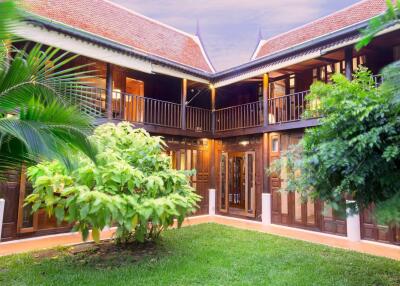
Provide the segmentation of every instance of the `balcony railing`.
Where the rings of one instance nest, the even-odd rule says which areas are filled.
[[[204,131],[209,132],[212,130],[211,125],[211,110],[207,109],[200,108],[188,106],[186,106],[186,127],[188,130],[192,130],[197,132],[201,132]]]
[[[297,121],[301,120],[302,115],[306,109],[306,102],[305,98],[309,91],[300,92],[269,99],[268,100],[268,123],[273,124],[289,122]]]
[[[263,113],[263,103],[264,102],[260,101],[255,102],[216,110],[215,113],[215,120],[216,124],[215,128],[216,132],[226,131],[235,129],[246,128],[261,126],[263,123],[262,119]]]
[[[121,92],[117,92],[113,91],[113,105],[112,109],[113,111],[113,118],[119,120],[124,120],[135,123],[140,123],[177,128],[181,128],[181,105],[176,103],[140,96],[130,94]]]

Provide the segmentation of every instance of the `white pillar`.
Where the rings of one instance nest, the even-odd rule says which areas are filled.
[[[347,236],[350,241],[356,242],[361,240],[361,239],[360,216],[358,212],[351,211],[348,205],[353,204],[355,204],[355,201],[350,200],[346,200],[346,212]]]
[[[209,189],[209,215],[215,215],[216,211],[216,190],[214,189]]]
[[[1,240],[2,234],[3,218],[4,213],[5,201],[4,199],[0,199],[0,242]]]
[[[262,193],[262,224],[266,225],[270,225],[271,223],[271,194],[269,193]]]

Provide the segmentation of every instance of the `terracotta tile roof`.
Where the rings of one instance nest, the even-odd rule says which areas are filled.
[[[25,5],[25,9],[35,14],[73,27],[119,43],[152,55],[155,55],[180,64],[204,71],[209,72],[214,71],[206,56],[199,40],[196,36],[185,33],[120,6],[105,0],[23,0]]]
[[[261,41],[258,48],[253,56],[253,59],[264,57],[311,40],[367,20],[382,13],[386,10],[386,5],[385,0],[364,0],[327,16],[316,20],[303,26],[297,28],[269,39]]]

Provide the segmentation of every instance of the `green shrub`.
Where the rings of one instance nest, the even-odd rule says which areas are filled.
[[[150,136],[144,129],[133,129],[129,123],[124,122],[117,125],[110,123],[98,127],[89,140],[98,147],[97,161],[94,163],[82,154],[71,154],[73,167],[68,169],[59,161],[43,162],[28,169],[28,178],[33,184],[34,192],[26,198],[26,204],[32,204],[33,211],[43,208],[47,210],[49,216],[55,215],[58,222],[64,221],[75,223],[74,230],[80,231],[84,239],[87,239],[90,227],[95,241],[99,241],[99,233],[105,226],[117,226],[116,236],[117,242],[127,243],[134,241],[142,242],[157,238],[162,230],[172,225],[176,217],[179,227],[187,214],[195,211],[200,198],[190,185],[188,177],[195,171],[180,171],[171,169],[170,157],[163,152],[165,144],[161,138]]]

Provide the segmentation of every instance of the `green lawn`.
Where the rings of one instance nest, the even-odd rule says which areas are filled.
[[[73,255],[65,249],[58,250],[48,258],[38,258],[40,253],[17,255],[0,258],[0,285],[174,285],[342,285],[400,285],[400,262],[336,249],[251,231],[246,231],[213,224],[204,224],[166,232],[157,246],[147,250],[145,257],[134,255],[144,250],[136,250],[132,253],[123,252],[105,263],[95,252]]]

